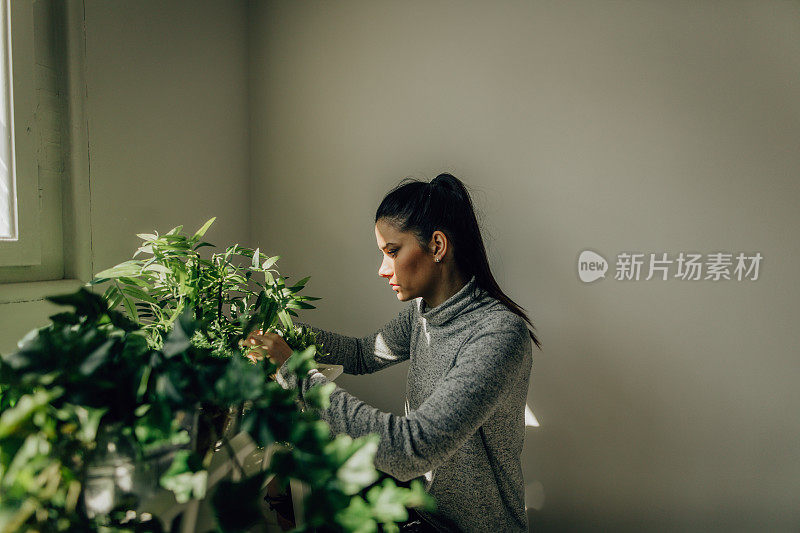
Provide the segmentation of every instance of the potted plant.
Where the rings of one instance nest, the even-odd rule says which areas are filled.
[[[130,260],[96,274],[90,285],[109,284],[103,296],[111,308],[120,307],[146,331],[149,345],[158,348],[177,317],[184,309],[191,308],[193,317],[205,325],[197,330],[191,341],[194,346],[209,348],[216,357],[239,356],[242,352],[237,343],[256,327],[278,331],[293,349],[301,350],[311,345],[317,347],[317,360],[325,355],[310,329],[293,324],[291,317],[297,315],[294,309],[314,309],[308,302],[319,298],[298,295],[310,278],[303,279],[291,286],[287,286],[288,277],[281,277],[274,265],[280,256],[269,257],[255,250],[234,244],[207,258],[201,257],[201,249],[215,246],[202,239],[215,220],[211,218],[191,236],[182,234],[182,226],[176,227],[163,235],[156,233],[138,235],[143,241]],[[198,450],[205,451],[212,445],[211,434],[221,435],[241,411],[242,405],[224,409],[206,403],[200,406],[207,416],[202,417],[197,437]]]
[[[0,358],[0,531],[93,531],[101,528],[132,531],[161,531],[165,525],[141,506],[157,484],[173,492],[178,503],[206,497],[208,464],[215,453],[230,453],[230,437],[212,423],[210,413],[227,411],[248,402],[250,408],[240,416],[240,427],[260,448],[280,444],[265,469],[247,477],[234,454],[229,454],[241,479],[222,481],[210,496],[221,531],[240,531],[263,519],[259,490],[271,475],[284,487],[294,478],[308,485],[302,531],[376,531],[380,523],[386,532],[407,517],[406,507],[434,505],[418,481],[405,488],[378,474],[371,463],[378,443],[375,434],[354,440],[344,434],[331,438],[329,427],[310,410],[299,410],[296,389],[285,389],[271,378],[277,369],[269,360],[251,363],[240,353],[237,341],[255,326],[280,329],[295,352],[285,364],[288,375],[302,376],[315,366],[318,347],[312,334],[292,324],[290,316],[313,298],[297,296],[307,279],[289,287],[273,268],[276,259],[234,245],[208,259],[200,258],[201,239],[213,219],[189,238],[178,227],[165,235],[148,235],[138,253],[151,256],[124,263],[100,274],[93,284],[110,283],[103,298],[86,290],[48,299],[73,309],[50,317],[53,322],[28,334],[13,353]],[[206,423],[212,441],[219,441],[220,449],[191,446],[195,417]],[[305,403],[314,408],[326,408],[331,388],[317,386],[304,396]],[[167,466],[154,465],[147,454],[161,447],[174,449]],[[233,265],[233,257],[247,258],[247,266]]]

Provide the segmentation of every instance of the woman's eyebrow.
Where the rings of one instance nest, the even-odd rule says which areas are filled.
[[[387,243],[382,247],[379,249],[383,250],[390,246],[396,245],[396,243],[390,243],[392,242],[388,243]]]

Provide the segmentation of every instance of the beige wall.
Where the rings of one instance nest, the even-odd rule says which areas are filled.
[[[155,230],[164,232],[182,223],[191,231],[213,216],[219,217],[207,237],[217,243],[247,242],[249,235],[249,172],[248,151],[246,2],[222,1],[131,1],[85,0],[85,118],[88,124],[89,197],[75,199],[91,205],[91,261],[94,273],[130,258],[139,242],[135,234]],[[18,303],[0,304],[0,350],[9,351],[27,330],[44,325],[55,307],[35,299],[35,290],[24,289]],[[41,7],[45,2],[37,2],[37,17],[48,23]],[[66,234],[64,246],[70,247],[70,235]],[[46,38],[39,38],[36,45],[47,44]],[[57,120],[66,120],[66,112],[56,116]],[[87,180],[86,175],[64,178]],[[45,190],[45,199],[52,195],[52,190]],[[48,156],[53,150],[42,150]]]
[[[129,258],[140,242],[135,234],[156,229],[164,233],[180,223],[193,230],[213,216],[219,217],[208,235],[210,241],[221,243],[243,241],[248,238],[248,154],[246,10],[245,2],[215,1],[130,1],[86,0],[87,56],[94,265],[98,271]]]
[[[380,258],[371,221],[381,197],[405,175],[427,178],[449,170],[473,188],[495,274],[502,287],[531,314],[546,348],[536,354],[529,399],[542,425],[527,435],[524,465],[527,481],[541,483],[545,496],[541,512],[531,511],[532,523],[542,530],[794,530],[800,522],[800,428],[796,339],[798,287],[793,278],[800,255],[796,238],[800,123],[800,7],[790,2],[370,2],[87,1],[85,14],[93,263],[96,271],[128,258],[137,243],[134,233],[220,217],[209,239],[219,243],[248,241],[282,257],[277,267],[294,278],[313,276],[305,292],[325,298],[302,319],[345,334],[366,335],[393,317],[401,307],[377,273]],[[617,252],[761,252],[765,259],[757,282],[603,281],[584,285],[576,275],[576,256],[588,247],[613,260]],[[371,376],[341,378],[339,383],[376,407],[402,413],[406,365]],[[0,350],[4,351],[51,312],[43,303],[0,304]]]
[[[800,432],[796,328],[799,290],[794,277],[800,257],[797,241],[800,156],[800,7],[792,2],[393,2],[347,1],[321,3],[255,1],[250,16],[252,215],[255,242],[284,257],[278,265],[285,273],[313,276],[306,292],[325,298],[303,318],[321,327],[353,335],[366,335],[393,317],[401,305],[377,273],[379,258],[371,221],[381,197],[405,175],[429,178],[450,170],[474,189],[498,282],[532,314],[546,348],[536,358],[529,398],[542,427],[528,430],[524,463],[526,479],[543,484],[545,499],[541,513],[531,511],[532,523],[542,529],[631,530],[790,530],[800,525]],[[589,247],[613,262],[618,252],[760,252],[765,257],[758,281],[617,281],[612,278],[586,285],[577,278],[576,257]],[[373,376],[341,379],[340,384],[375,406],[401,413],[406,366],[399,366]]]

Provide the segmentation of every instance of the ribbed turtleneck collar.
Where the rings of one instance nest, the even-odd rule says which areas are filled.
[[[421,315],[430,325],[439,326],[444,324],[467,309],[472,304],[476,302],[485,291],[479,290],[477,297],[473,294],[476,288],[476,277],[473,275],[470,281],[456,293],[438,306],[431,308],[427,306],[423,298],[419,298],[419,310]]]

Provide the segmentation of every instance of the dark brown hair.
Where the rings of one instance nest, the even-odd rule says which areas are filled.
[[[531,326],[530,337],[541,351],[541,344],[534,332],[535,328],[525,311],[501,290],[492,274],[470,195],[463,183],[451,174],[440,174],[429,183],[410,178],[405,179],[385,196],[376,211],[375,222],[384,219],[397,227],[400,231],[413,233],[423,249],[427,248],[435,230],[442,231],[453,245],[454,260],[460,272],[470,278],[475,275],[477,287],[484,289],[488,294],[501,302],[510,310],[521,317]]]

